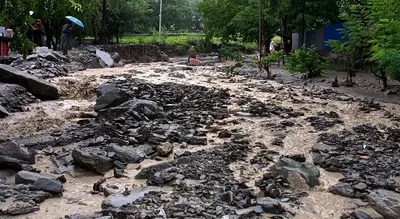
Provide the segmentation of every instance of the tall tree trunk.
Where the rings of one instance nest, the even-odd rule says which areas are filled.
[[[102,44],[107,42],[107,38],[108,20],[108,13],[107,4],[107,0],[103,0],[102,3],[102,25],[101,30],[100,43],[102,43]]]
[[[116,28],[116,43],[119,44],[120,42],[119,41],[120,37],[119,32],[119,24]]]
[[[99,39],[98,32],[98,21],[97,14],[95,15],[93,15],[91,20],[92,24],[92,33],[94,38],[94,42],[96,45]]]
[[[280,22],[282,39],[283,41],[284,50],[285,54],[289,55],[291,48],[290,50],[291,46],[289,45],[289,41],[291,37],[290,35],[289,37],[287,22],[287,15],[283,16],[281,16]]]
[[[300,47],[304,47],[303,46],[305,42],[305,35],[306,29],[305,18],[305,14],[306,0],[303,0],[302,16],[302,24],[301,39]]]

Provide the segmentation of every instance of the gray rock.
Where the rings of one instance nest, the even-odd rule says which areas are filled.
[[[107,157],[80,150],[73,150],[72,154],[72,158],[73,158],[75,164],[82,167],[95,172],[99,174],[103,174],[113,168],[113,163],[112,159]]]
[[[242,218],[249,218],[255,215],[255,214],[259,214],[263,213],[263,209],[262,206],[258,205],[256,206],[250,207],[248,208],[235,210],[235,213],[238,215]]]
[[[125,102],[117,107],[113,107],[109,109],[99,111],[98,118],[111,119],[119,117],[125,115],[132,116],[132,114],[139,116],[141,114],[149,118],[155,118],[157,115],[161,110],[158,106],[154,101],[144,100],[139,99],[136,99]],[[136,118],[139,119],[141,118]]]
[[[167,156],[173,152],[173,148],[174,148],[173,144],[172,144],[168,142],[164,142],[157,146],[157,151],[159,155],[163,156]]]
[[[107,151],[115,153],[114,158],[115,159],[125,163],[139,163],[144,160],[145,157],[155,152],[155,150],[153,146],[147,144],[138,146],[134,148],[132,146],[128,146],[122,147],[116,144],[111,144],[107,147]]]
[[[21,170],[23,171],[19,171],[15,176],[15,183],[18,184],[26,184],[24,185],[34,184],[38,179],[43,178],[53,178],[50,176],[34,172],[27,171]]]
[[[9,112],[1,105],[0,106],[0,118],[4,118],[8,116],[9,116]]]
[[[105,94],[110,91],[118,89],[115,84],[108,83],[104,83],[97,87],[96,91],[97,97],[101,96]]]
[[[338,183],[334,185],[328,190],[333,194],[340,195],[340,196],[347,197],[351,198],[354,197],[354,190],[350,184],[346,183]]]
[[[31,93],[35,96],[43,100],[57,100],[60,96],[58,89],[53,85],[27,73],[22,72],[18,70],[7,65],[0,65],[0,82],[16,84],[20,85],[24,87]]]
[[[400,217],[400,194],[391,191],[380,189],[379,189],[370,193],[368,197],[369,198],[369,202],[372,208],[380,214],[386,219],[399,219]]]
[[[3,167],[7,167],[15,169],[20,169],[22,164],[34,164],[35,162],[34,154],[29,149],[22,147],[19,143],[18,145],[15,141],[9,140],[10,141],[5,141],[1,143],[0,144],[0,166]]]
[[[131,190],[129,195],[125,196],[122,194],[114,194],[110,195],[103,201],[101,205],[102,209],[113,208],[118,208],[124,205],[129,204],[133,202],[138,199],[143,197],[150,192],[154,192],[161,191],[164,189],[157,187],[138,187],[140,188],[135,188]]]
[[[278,200],[273,199],[269,197],[264,197],[262,198],[258,198],[257,200],[257,204],[260,205],[265,213],[278,214],[285,212],[285,210]]]
[[[18,201],[11,204],[11,206],[6,209],[5,213],[9,215],[22,215],[27,214],[40,210],[39,205],[32,200],[28,202],[20,202]]]
[[[360,210],[356,210],[349,215],[353,217],[356,219],[372,219],[372,217],[364,212]]]
[[[15,84],[8,84],[0,83],[0,105],[2,105],[7,112],[11,113],[24,111],[24,107],[29,104],[35,102],[35,97],[31,94],[23,87],[19,85]]]
[[[319,185],[319,179],[320,173],[317,167],[316,168],[313,164],[305,163],[301,163],[293,160],[289,158],[282,158],[272,167],[272,171],[273,171],[287,178],[290,171],[293,171],[299,173],[306,181],[309,186],[312,187]]]
[[[58,52],[55,51],[51,54],[55,54],[53,55],[55,56],[59,59],[64,61],[65,62],[70,62],[71,60],[69,58]]]
[[[96,56],[101,60],[108,66],[106,67],[112,67],[114,65],[114,61],[109,53],[102,51],[98,49],[96,51]]]
[[[147,179],[152,175],[155,173],[169,168],[172,167],[173,163],[172,161],[168,162],[161,163],[144,168],[134,177],[137,179]]]
[[[57,180],[48,178],[39,178],[34,184],[34,185],[36,188],[46,192],[49,192],[55,194],[61,194],[63,190],[63,186],[61,182]]]
[[[38,59],[40,57],[36,54],[32,54],[28,56],[27,56],[26,60],[29,61],[34,61]]]
[[[55,54],[51,53],[48,53],[41,55],[42,57],[49,61],[54,62],[58,62],[60,61],[56,56]]]
[[[182,157],[178,159],[171,161],[166,162],[157,164],[155,165],[149,166],[145,168],[141,169],[141,170],[135,177],[135,179],[148,179],[149,177],[157,172],[163,171],[176,165],[183,165],[192,162],[192,157],[188,156],[186,157]]]
[[[94,107],[94,110],[97,111],[104,109],[118,106],[124,103],[130,99],[130,98],[129,94],[124,91],[120,89],[112,89],[107,92],[96,99],[96,103]]]
[[[362,191],[368,188],[368,187],[365,183],[359,182],[361,183],[357,183],[357,184],[353,186],[354,189]]]
[[[114,61],[115,63],[119,63],[121,61],[121,57],[118,53],[114,53],[111,57]]]

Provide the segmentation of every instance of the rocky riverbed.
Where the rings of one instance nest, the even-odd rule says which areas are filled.
[[[306,85],[297,79],[278,73],[275,81],[265,80],[256,67],[249,64],[236,68],[233,74],[226,74],[232,63],[220,63],[213,57],[200,57],[201,66],[189,67],[185,65],[185,58],[175,58],[168,62],[129,64],[124,67],[80,71],[62,78],[55,77],[51,81],[59,86],[62,99],[39,102],[34,99],[23,104],[24,110],[11,111],[8,117],[0,120],[2,126],[0,146],[0,217],[9,218],[249,218],[295,218],[300,219],[363,218],[399,218],[400,183],[399,176],[399,106],[395,104],[376,102],[363,97],[336,91],[326,87]]]

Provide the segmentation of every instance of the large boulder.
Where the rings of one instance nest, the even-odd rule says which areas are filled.
[[[340,182],[332,186],[329,190],[331,193],[345,197],[352,198],[354,197],[355,192],[351,185],[348,183],[344,183]]]
[[[35,96],[43,100],[54,100],[59,98],[60,96],[58,89],[53,85],[47,82],[29,74],[18,70],[12,67],[5,65],[0,64],[0,82],[16,84],[20,85],[24,87],[31,93]]]
[[[15,176],[15,183],[18,184],[26,184],[24,185],[34,184],[38,179],[43,178],[52,178],[51,176],[42,174],[40,173],[33,172],[27,171],[21,170],[23,171],[19,171]]]
[[[399,219],[400,217],[400,194],[391,191],[380,189],[375,191],[374,191],[369,194],[369,202],[372,208],[380,214],[386,219]]]
[[[35,188],[43,191],[48,192],[55,194],[61,194],[63,191],[63,186],[61,182],[57,180],[48,178],[39,178],[34,184],[34,186]]]
[[[104,83],[97,87],[96,91],[97,97],[99,97],[105,94],[110,91],[118,89],[116,85],[111,83]]]
[[[112,89],[111,89],[107,92],[96,99],[96,103],[94,107],[95,112],[96,111],[100,111],[100,110],[112,107],[115,107],[120,105],[124,103],[130,99],[130,97],[128,93],[120,89],[116,88]]]
[[[102,51],[98,49],[96,51],[96,56],[101,60],[108,66],[106,67],[113,67],[114,65],[114,61],[110,54],[108,52]]]
[[[19,85],[15,84],[10,84],[0,83],[0,103],[4,108],[6,110],[11,113],[24,111],[25,106],[34,102],[36,98],[31,94],[23,87]]]
[[[0,166],[3,167],[7,167],[11,168],[20,169],[23,164],[34,164],[35,162],[35,158],[33,152],[28,149],[23,147],[19,144],[18,144],[14,141],[5,141],[0,143]]]
[[[292,171],[296,172],[302,176],[310,187],[315,187],[313,186],[319,185],[319,179],[320,173],[317,167],[316,168],[313,164],[307,163],[301,163],[296,161],[289,158],[282,158],[270,169],[273,171],[287,178],[290,172]]]
[[[77,150],[73,150],[72,155],[73,160],[76,165],[81,167],[95,172],[99,174],[103,174],[113,168],[113,161],[111,158],[86,151],[75,149]]]

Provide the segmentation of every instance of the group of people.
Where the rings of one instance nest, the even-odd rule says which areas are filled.
[[[35,25],[29,25],[29,29],[28,34],[29,39],[37,45],[35,46],[41,47],[45,45],[44,41],[45,33],[44,27],[42,23],[41,19],[37,19]],[[74,26],[74,23],[68,20],[68,22],[62,26],[61,35],[60,49],[62,50],[64,55],[68,55],[68,51],[70,47],[72,39],[72,30]]]

